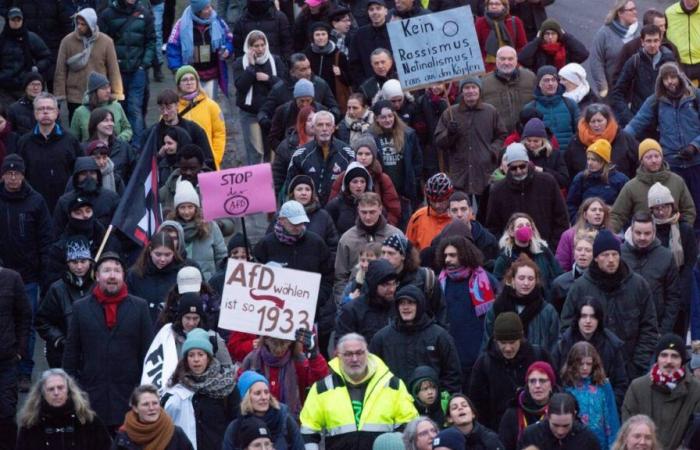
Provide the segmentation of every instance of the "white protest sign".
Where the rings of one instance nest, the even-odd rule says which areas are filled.
[[[484,72],[484,65],[474,25],[474,20],[469,5],[444,11],[388,23],[387,28],[393,52],[394,61],[402,88],[406,90],[416,89],[439,83],[465,78],[469,73]]]
[[[314,321],[321,279],[320,274],[229,259],[227,266],[220,313],[219,328],[285,339],[294,340],[295,331],[299,328],[312,329]]]

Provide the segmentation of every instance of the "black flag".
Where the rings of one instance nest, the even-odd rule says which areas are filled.
[[[133,240],[141,245],[145,245],[148,240],[156,231],[162,220],[158,196],[158,181],[157,140],[156,126],[154,127],[147,138],[139,159],[113,217],[112,224]]]

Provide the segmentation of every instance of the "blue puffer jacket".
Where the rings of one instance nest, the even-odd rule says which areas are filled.
[[[630,179],[623,173],[614,169],[609,172],[607,183],[602,180],[602,172],[596,172],[589,174],[586,178],[583,171],[578,173],[574,178],[569,187],[567,199],[567,206],[571,223],[575,222],[578,209],[582,202],[586,199],[592,197],[600,197],[609,205],[614,204],[615,200],[623,187]]]
[[[685,160],[677,157],[679,151],[691,143],[700,150],[700,111],[698,110],[700,90],[690,87],[677,103],[664,96],[651,95],[645,101],[638,112],[625,128],[625,130],[638,138],[644,137],[644,131],[651,126],[655,126],[660,132],[659,143],[663,149],[664,160],[668,162],[671,168],[685,168],[700,164],[700,153],[696,153],[692,160]]]
[[[565,90],[564,86],[560,85],[556,94],[551,96],[545,96],[541,91],[539,87],[535,87],[535,99],[525,105],[523,109],[534,107],[543,114],[545,125],[553,132],[557,139],[560,149],[564,149],[568,148],[569,142],[576,133],[580,112],[578,106],[574,101],[563,97]]]

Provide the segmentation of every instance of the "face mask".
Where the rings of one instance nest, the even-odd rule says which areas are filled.
[[[68,224],[71,229],[75,234],[79,234],[88,237],[92,236],[93,222],[94,218],[86,219],[77,219],[69,216]]]
[[[532,230],[529,226],[525,226],[525,227],[520,228],[515,231],[515,237],[517,241],[522,242],[529,242],[531,239],[533,234]]]
[[[86,178],[78,183],[78,189],[85,193],[95,193],[98,189],[98,183],[96,179],[91,176],[87,176]]]

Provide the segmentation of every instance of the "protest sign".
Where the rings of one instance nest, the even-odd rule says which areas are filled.
[[[321,279],[320,274],[229,259],[227,267],[222,297],[219,328],[285,339],[294,340],[295,331],[300,328],[312,329],[314,321]]]
[[[402,88],[408,90],[427,87],[433,84],[464,78],[471,73],[484,72],[484,67],[471,9],[468,5],[444,11],[415,17],[398,21],[392,21],[386,24],[393,52],[394,61]]]
[[[198,174],[199,187],[204,219],[208,221],[225,217],[241,217],[260,212],[276,212],[276,203],[272,177],[271,165],[268,163],[262,164],[202,173]]]

